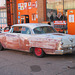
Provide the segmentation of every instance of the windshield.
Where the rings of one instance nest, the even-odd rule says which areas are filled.
[[[34,33],[37,34],[41,34],[52,33],[56,33],[57,32],[53,27],[47,26],[43,26],[41,27],[37,27],[33,29]]]

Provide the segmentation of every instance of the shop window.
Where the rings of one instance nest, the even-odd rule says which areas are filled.
[[[36,19],[36,14],[32,14],[32,21],[35,21]]]
[[[53,16],[53,19],[56,20],[60,21],[60,20],[67,20],[67,16],[66,16],[66,13],[67,11],[66,11],[68,8],[73,8],[73,0],[72,0],[72,2],[70,0],[64,0],[64,3],[63,3],[63,0],[47,0],[47,21],[51,21],[51,18],[50,17]],[[68,3],[72,3],[72,7],[71,4]],[[64,5],[63,4],[64,4]],[[65,9],[66,8],[66,9]]]
[[[47,2],[46,1],[47,5],[47,21],[49,21],[54,28],[58,31],[60,30],[63,31],[67,29],[67,10],[69,9],[73,9],[74,7],[74,0],[46,0]],[[65,25],[64,23],[65,21]]]

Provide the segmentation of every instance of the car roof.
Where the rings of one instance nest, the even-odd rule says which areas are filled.
[[[50,26],[50,25],[42,23],[25,23],[21,24],[16,24],[12,26],[25,26],[29,28],[33,29],[37,27],[44,26]]]

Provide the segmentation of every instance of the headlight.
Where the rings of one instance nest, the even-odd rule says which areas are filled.
[[[60,42],[58,46],[58,50],[61,50],[63,45],[63,42]]]

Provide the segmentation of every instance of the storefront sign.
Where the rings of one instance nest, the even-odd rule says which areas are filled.
[[[28,2],[28,9],[31,9],[31,2]]]
[[[34,3],[32,3],[32,7],[35,8],[36,6],[36,4]]]
[[[24,10],[24,3],[19,3],[18,6],[18,10]]]
[[[27,9],[27,3],[24,3],[24,9]]]
[[[21,10],[24,10],[24,3],[21,3]]]
[[[54,21],[54,25],[66,25],[66,21]]]
[[[70,23],[74,23],[74,15],[69,15],[69,21]]]
[[[67,29],[67,25],[66,27],[67,22],[65,21],[54,21],[54,28],[58,31],[62,31]]]
[[[36,4],[36,9],[37,7],[37,1],[35,2]]]
[[[28,6],[31,6],[31,2],[28,2]]]
[[[27,4],[27,2],[24,3],[18,3],[18,10],[22,10],[27,9],[27,5],[28,5],[28,8],[28,9],[37,8],[37,1],[33,2],[28,2],[29,3]]]
[[[27,8],[30,9],[31,9],[31,7]]]

